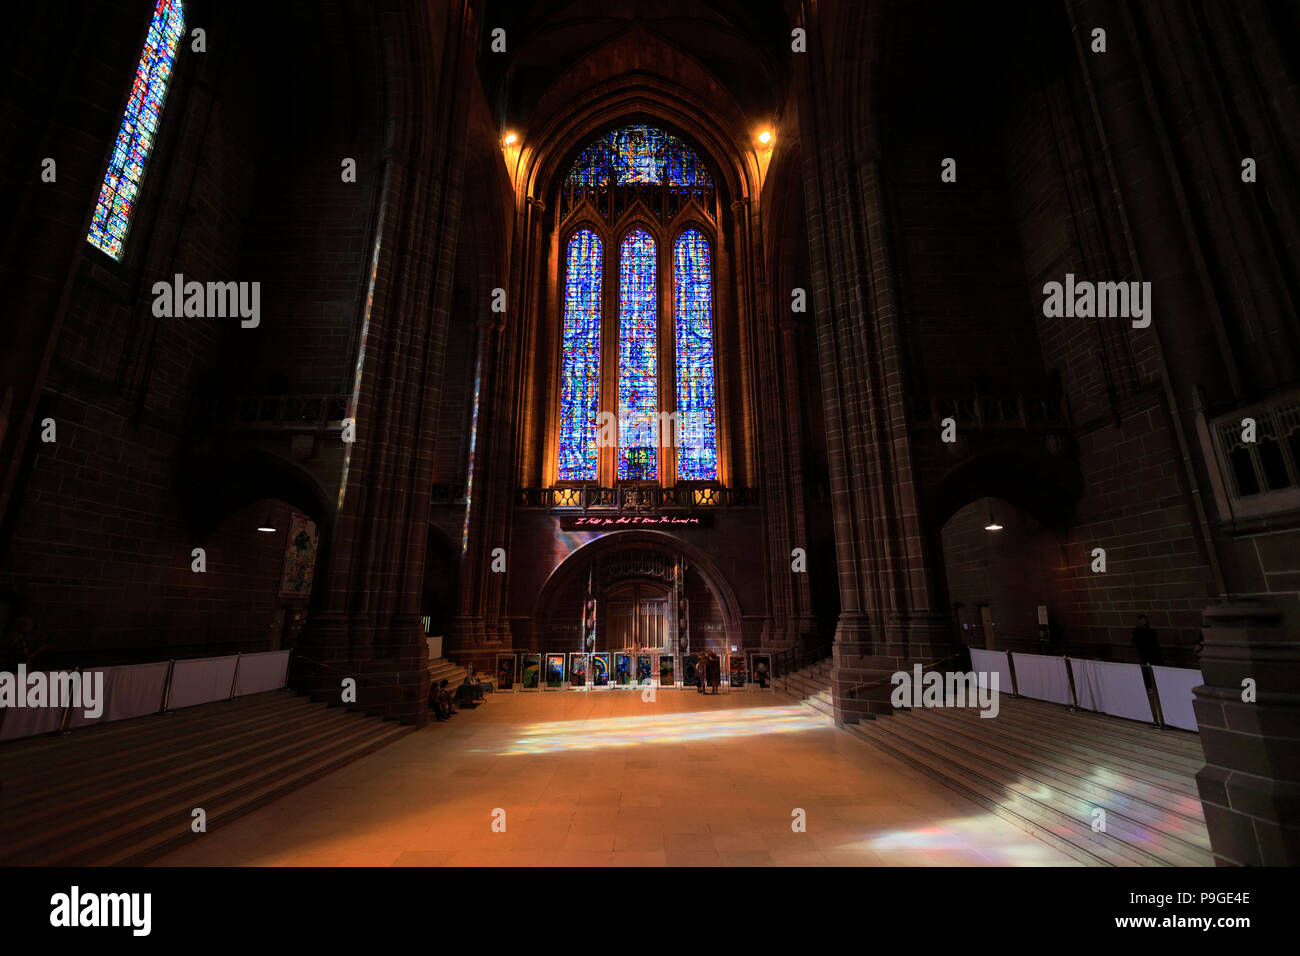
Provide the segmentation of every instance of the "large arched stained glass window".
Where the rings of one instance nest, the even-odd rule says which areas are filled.
[[[553,473],[559,482],[719,482],[727,466],[719,450],[716,397],[714,282],[718,281],[712,248],[720,209],[713,176],[699,154],[678,136],[648,125],[628,125],[610,129],[586,144],[559,185],[558,223],[564,237],[557,288],[562,316],[558,426],[558,467]],[[568,489],[561,500],[571,503],[579,499]],[[609,285],[602,294],[602,273]]]
[[[120,259],[147,161],[155,143],[160,115],[183,28],[184,17],[182,0],[157,0],[129,98],[97,202],[87,241],[115,259]]]
[[[620,311],[618,357],[618,408],[619,440],[617,476],[619,480],[652,480],[657,478],[658,450],[657,352],[658,348],[656,243],[647,232],[639,229],[625,236],[619,251],[620,287]]]
[[[559,459],[559,479],[566,481],[593,480],[597,479],[597,426],[600,407],[600,313],[602,280],[602,243],[591,230],[580,230],[570,240],[567,249],[562,350],[563,357],[560,420]]]
[[[674,303],[676,342],[678,480],[716,480],[718,476],[714,385],[714,348],[712,314],[712,274],[709,242],[697,229],[687,229],[674,242]]]

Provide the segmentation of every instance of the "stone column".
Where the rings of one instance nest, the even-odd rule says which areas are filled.
[[[1297,632],[1300,608],[1293,606],[1289,625],[1279,607],[1260,601],[1230,598],[1204,611],[1202,633],[1205,646],[1199,663],[1206,683],[1196,689],[1194,707],[1207,764],[1196,775],[1214,856],[1220,865],[1300,865],[1300,636]],[[1254,683],[1254,700],[1242,700],[1247,680]]]
[[[321,613],[311,616],[302,634],[294,684],[330,702],[339,703],[342,680],[356,680],[356,705],[371,713],[422,726],[427,720],[427,648],[420,613],[439,400],[459,222],[469,97],[473,82],[476,30],[468,6],[447,10],[395,4],[381,15],[392,85],[389,102],[391,143],[387,144],[385,178],[374,237],[370,293],[361,307],[364,349],[352,413],[356,423],[327,567],[322,569],[327,592]]]

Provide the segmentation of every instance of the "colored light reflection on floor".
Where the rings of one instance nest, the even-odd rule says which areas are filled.
[[[796,732],[829,727],[826,718],[802,705],[754,708],[542,723],[527,725],[521,732],[521,736],[501,751],[502,755],[535,754],[632,746],[640,744],[670,744],[709,739],[745,737],[767,734]]]
[[[981,860],[993,865],[1071,865],[1073,861],[1063,860],[1061,855],[1045,843],[1027,834],[1021,839],[1005,842],[1005,829],[998,818],[989,813],[974,817],[949,819],[921,828],[886,831],[866,836],[862,841],[837,846],[838,850],[868,850],[880,853],[897,853],[920,854],[931,858],[933,862],[960,864]]]

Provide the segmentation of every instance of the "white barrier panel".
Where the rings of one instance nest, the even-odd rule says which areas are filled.
[[[152,714],[160,711],[169,663],[164,661],[145,664],[98,668],[84,672],[82,676],[83,681],[92,680],[95,673],[102,672],[104,698],[101,717],[96,718],[87,717],[83,708],[74,707],[70,716],[69,728],[73,728]]]
[[[1068,671],[1063,657],[1027,654],[1012,652],[1012,658],[1015,666],[1016,692],[1022,696],[1069,705],[1071,701]]]
[[[1129,663],[1071,659],[1070,664],[1073,675],[1077,703],[1080,708],[1145,722],[1155,722],[1140,665]]]
[[[1007,652],[972,648],[970,652],[973,670],[977,673],[978,686],[989,686],[988,676],[994,673],[998,674],[998,693],[1013,693],[1012,681]]]
[[[229,698],[237,659],[236,655],[222,657],[180,661],[175,661],[168,706],[171,710]]]
[[[442,635],[425,637],[428,647],[429,658],[431,661],[442,657],[443,645],[444,638]]]
[[[64,707],[12,707],[6,706],[0,712],[0,740],[7,740],[53,732],[59,728]],[[25,694],[25,688],[20,687],[17,692]],[[28,681],[35,672],[28,672]],[[48,683],[49,677],[48,672],[44,672]]]
[[[285,686],[290,651],[283,650],[242,655],[239,659],[239,664],[235,684],[235,695],[240,696],[278,689]]]
[[[1194,732],[1199,732],[1193,705],[1193,688],[1205,683],[1200,669],[1187,669],[1153,665],[1152,670],[1163,717],[1165,724]]]

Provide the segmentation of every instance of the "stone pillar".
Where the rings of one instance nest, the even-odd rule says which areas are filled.
[[[494,353],[496,324],[485,310],[476,322],[477,333],[474,388],[473,433],[466,493],[465,540],[461,560],[457,614],[449,621],[445,653],[461,652],[484,645],[487,641],[484,612],[485,579],[490,563],[490,544],[482,532],[484,514],[491,499],[491,486],[485,474],[488,457],[487,443],[480,440],[489,433],[486,427],[488,394],[484,386]],[[485,297],[490,290],[484,289],[482,293]]]
[[[1219,865],[1300,865],[1300,638],[1296,626],[1300,609],[1294,608],[1289,627],[1280,608],[1261,601],[1232,598],[1203,612],[1204,649],[1199,663],[1206,683],[1196,689],[1194,707],[1207,764],[1196,775],[1213,852]],[[1254,701],[1243,701],[1243,681],[1254,681]]]
[[[294,685],[337,704],[343,679],[356,679],[356,705],[370,713],[422,726],[427,720],[427,648],[420,615],[439,401],[459,222],[468,111],[477,32],[469,5],[445,9],[396,3],[381,16],[391,78],[389,142],[385,144],[385,176],[374,234],[369,294],[359,308],[364,357],[350,414],[357,424],[342,478],[344,486],[324,576],[326,591],[321,613],[311,616],[302,634]]]
[[[920,478],[914,466],[913,434],[908,415],[909,370],[903,331],[906,321],[897,295],[887,200],[877,148],[838,120],[831,89],[812,71],[798,89],[810,102],[800,104],[809,201],[809,243],[826,423],[826,434],[841,608],[836,634],[832,687],[837,722],[850,722],[881,708],[864,701],[856,689],[916,660],[936,660],[957,644],[945,603],[941,552],[923,514]]]

